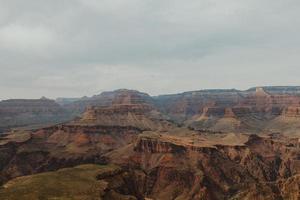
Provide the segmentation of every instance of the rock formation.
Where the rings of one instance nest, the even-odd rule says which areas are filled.
[[[63,124],[51,126],[30,131],[22,131],[5,135],[1,139],[0,147],[4,153],[0,156],[0,160],[3,160],[0,167],[0,182],[17,176],[52,170],[84,163],[96,163],[105,164],[106,162],[102,155],[112,150],[117,149],[133,142],[139,133],[147,130],[166,131],[175,125],[163,118],[161,114],[150,105],[136,97],[135,93],[126,93],[125,96],[122,90],[121,94],[112,99],[112,104],[105,107],[89,107],[85,113],[79,118]],[[19,135],[26,134],[26,140],[17,141]]]
[[[194,137],[177,137],[170,135],[153,135],[149,134],[140,136],[134,145],[130,147],[131,150],[111,152],[108,156],[116,163],[126,165],[132,165],[146,172],[146,195],[151,198],[156,199],[203,199],[207,200],[214,199],[268,199],[272,200],[283,199],[296,199],[300,198],[299,177],[299,159],[297,155],[299,152],[299,141],[286,138],[272,138],[272,136],[259,137],[255,135],[245,136],[249,139],[233,140],[230,144],[228,139],[218,140],[214,143],[208,142],[209,138]],[[291,188],[286,187],[289,184]],[[241,137],[237,135],[234,137]]]
[[[0,102],[0,129],[7,130],[5,129],[25,126],[42,125],[48,125],[50,124],[64,122],[71,119],[71,116],[68,111],[64,109],[58,104],[53,100],[46,99],[41,97],[41,99],[29,100],[24,99],[6,100]]]
[[[24,194],[24,187],[29,197],[33,197],[46,195],[45,198],[63,198],[66,193],[80,195],[86,199],[144,199],[167,200],[172,199],[199,200],[246,200],[259,199],[278,200],[295,200],[300,198],[300,155],[300,87],[257,87],[246,91],[230,90],[206,90],[154,97],[132,90],[118,90],[80,99],[62,100],[60,105],[51,100],[44,99],[36,100],[12,100],[0,102],[0,120],[29,119],[27,123],[16,123],[11,126],[36,124],[39,119],[43,124],[51,122],[52,117],[61,122],[61,113],[70,115],[83,114],[64,123],[28,129],[14,129],[0,135],[0,186],[0,198],[16,199],[14,194]],[[41,180],[49,181],[49,191],[45,192],[45,187],[39,185]],[[77,189],[84,182],[88,180],[88,187]],[[74,188],[67,187],[74,183]],[[55,181],[60,180],[61,185]]]

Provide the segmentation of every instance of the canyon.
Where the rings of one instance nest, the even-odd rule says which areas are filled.
[[[233,89],[225,90],[206,90],[187,92],[171,95],[152,96],[138,91],[122,89],[93,96],[74,99],[60,99],[56,101],[47,99],[31,100],[8,100],[0,102],[0,119],[3,132],[0,137],[0,199],[19,199],[17,195],[23,195],[25,199],[38,199],[39,194],[45,198],[82,199],[113,199],[196,200],[243,200],[261,199],[266,200],[295,200],[300,198],[300,87],[258,87],[243,91]],[[42,176],[51,183],[56,182],[50,177],[58,177],[66,185],[54,184],[50,186],[51,190],[46,192]],[[92,188],[87,187],[79,194],[75,188],[81,184],[89,184]],[[73,177],[85,175],[87,179],[78,180]],[[73,185],[70,176],[76,184],[73,190],[67,185]],[[63,171],[70,177],[65,177]],[[36,193],[29,189],[33,187]]]

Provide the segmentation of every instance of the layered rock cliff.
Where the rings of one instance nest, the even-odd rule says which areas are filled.
[[[151,102],[151,97],[143,93],[140,93],[136,91],[126,90],[119,90],[109,94],[112,95],[108,105],[104,106],[88,106],[85,111],[80,118],[70,123],[72,124],[83,125],[81,124],[90,125],[117,126],[122,126],[120,127],[128,126],[135,127],[142,130],[166,130],[170,128],[173,124],[168,121],[168,117],[160,113],[159,110],[154,107]],[[100,95],[102,97],[108,95],[104,93]]]
[[[262,137],[251,135],[237,143],[229,143],[224,140],[218,140],[214,143],[210,143],[200,136],[180,137],[153,134],[141,135],[134,145],[121,151],[116,151],[108,155],[113,162],[120,164],[134,166],[146,172],[146,196],[155,199],[196,199],[210,200],[215,199],[268,199],[272,200],[283,199],[296,199],[300,198],[298,176],[300,168],[299,163],[299,141],[279,136],[268,136]],[[289,184],[292,188],[287,188]],[[234,137],[241,137],[237,135]]]
[[[300,97],[297,88],[289,88],[257,88],[246,91],[230,90],[212,90],[189,92],[183,94],[154,97],[133,90],[118,90],[64,104],[63,106],[75,106],[75,111],[83,112],[82,116],[66,123],[26,131],[14,130],[0,136],[0,185],[16,177],[64,168],[86,163],[106,164],[111,163],[121,166],[122,171],[101,174],[96,178],[108,180],[104,194],[107,199],[120,198],[129,195],[137,199],[146,198],[164,200],[175,199],[198,200],[249,199],[290,200],[299,199],[300,149],[299,136],[300,124]],[[58,114],[61,107],[54,103],[53,107],[48,105],[49,109],[43,109],[47,106],[38,102],[26,104],[25,108],[12,101],[11,107],[5,112],[26,113],[31,112],[40,114],[49,113]]]
[[[122,147],[132,143],[141,132],[148,130],[165,131],[174,126],[171,122],[165,120],[161,114],[151,106],[138,99],[130,94],[118,96],[112,100],[112,105],[104,107],[91,107],[79,118],[70,122],[58,125],[23,132],[27,135],[25,140],[17,140],[21,132],[13,132],[0,137],[0,146],[4,153],[0,155],[0,160],[3,160],[0,170],[0,178],[4,181],[14,177],[66,167],[84,163],[107,163],[102,155],[108,152]]]
[[[64,122],[71,119],[72,117],[68,111],[64,109],[58,104],[53,100],[51,100],[44,98],[40,99],[36,99],[30,100],[23,99],[7,100],[0,102],[0,128],[7,130],[9,128],[24,126],[43,125],[47,124]]]
[[[109,107],[89,107],[83,114],[80,119],[73,122],[75,124],[84,124],[95,125],[93,124],[108,126],[130,126],[138,128],[142,130],[165,130],[171,127],[172,123],[168,122],[166,117],[161,114],[151,106],[147,104],[116,104],[118,105],[113,105]]]
[[[206,90],[189,92],[173,95],[165,95],[154,97],[148,95],[134,90],[129,90],[123,89],[110,92],[104,92],[99,95],[63,101],[57,100],[62,104],[60,106],[51,100],[44,99],[38,100],[14,100],[4,101],[0,103],[0,121],[7,126],[14,126],[43,123],[60,122],[81,114],[89,108],[109,107],[117,105],[137,105],[142,104],[150,106],[155,110],[163,114],[175,122],[182,124],[182,123],[197,129],[205,129],[229,131],[236,129],[236,131],[261,131],[267,128],[273,124],[272,120],[289,121],[291,117],[297,118],[297,108],[300,107],[300,93],[299,87],[257,87],[245,91],[233,90]],[[224,111],[232,110],[230,120]],[[220,125],[215,128],[213,124],[218,123],[221,119]],[[92,113],[90,108],[87,112],[91,117]],[[275,118],[281,117],[280,120]]]
[[[118,90],[107,92],[102,92],[101,94],[92,96],[93,97],[83,97],[83,98],[68,102],[64,101],[60,104],[65,108],[70,111],[74,112],[78,114],[82,113],[89,107],[108,107],[114,104],[152,104],[153,100],[148,94],[140,92],[135,90],[120,89]]]
[[[300,97],[296,95],[286,94],[271,94],[267,92],[262,88],[256,88],[256,90],[245,93],[240,91],[240,96],[238,101],[234,102],[230,105],[224,105],[216,102],[212,103],[211,102],[206,105],[200,104],[197,106],[201,109],[191,117],[188,117],[185,123],[192,128],[199,130],[203,129],[207,130],[231,132],[253,132],[257,133],[263,131],[271,131],[270,126],[271,128],[277,120],[281,123],[290,123],[291,120],[296,121],[300,121],[298,114],[298,108],[300,105]],[[271,130],[274,131],[286,131],[277,126],[277,128]]]

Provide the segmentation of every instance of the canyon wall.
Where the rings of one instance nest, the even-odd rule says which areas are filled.
[[[0,129],[6,130],[10,128],[20,127],[25,126],[31,126],[44,125],[64,122],[71,119],[72,117],[69,112],[58,104],[53,100],[43,98],[41,99],[29,100],[25,99],[5,100],[0,102]]]
[[[110,155],[113,162],[120,164],[133,166],[146,172],[146,196],[153,199],[188,199],[192,200],[201,199],[205,200],[224,199],[241,199],[245,200],[260,199],[267,199],[271,200],[284,199],[296,199],[300,198],[299,175],[300,170],[299,149],[299,141],[286,138],[278,138],[271,136],[265,137],[261,137],[251,134],[243,144],[217,144],[209,146],[203,145],[199,143],[186,143],[184,138],[179,137],[176,141],[174,137],[143,135],[138,138],[131,150],[123,154],[119,151],[117,156],[112,153]]]

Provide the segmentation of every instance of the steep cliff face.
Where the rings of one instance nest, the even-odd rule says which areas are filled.
[[[7,128],[13,127],[26,126],[46,124],[63,122],[72,118],[72,117],[69,113],[53,100],[42,98],[43,99],[28,100],[22,99],[10,100],[0,101],[0,128],[4,129]]]
[[[202,111],[206,107],[240,107],[244,106],[253,107],[255,110],[263,112],[269,111],[271,107],[285,107],[291,105],[299,105],[300,101],[299,95],[299,91],[294,93],[281,91],[279,89],[275,90],[271,90],[268,86],[266,90],[264,87],[257,87],[259,88],[251,89],[246,91],[230,90],[209,90],[190,92],[175,95],[161,96],[156,98],[158,106],[162,105],[168,113],[181,113],[188,110],[193,110],[192,115],[197,114]],[[181,108],[183,107],[186,109],[176,109],[177,107]]]
[[[275,124],[279,122],[282,124],[288,124],[292,125],[289,121],[299,121],[298,109],[300,100],[299,96],[287,94],[269,94],[262,88],[256,88],[256,90],[245,93],[246,92],[240,92],[240,97],[238,101],[232,102],[232,106],[226,106],[214,103],[212,107],[210,102],[209,105],[199,105],[200,108],[199,113],[186,120],[185,124],[195,129],[200,130],[204,129],[206,130],[230,132],[255,132],[257,133],[263,131],[285,131]],[[269,128],[275,125],[274,129]]]
[[[238,103],[240,104],[236,107],[242,106],[246,106],[251,108],[252,112],[263,115],[266,115],[266,117],[275,116],[281,115],[285,109],[289,107],[290,106],[294,107],[295,106],[299,106],[300,100],[299,96],[295,96],[286,94],[287,95],[281,94],[270,94],[264,91],[263,88],[257,88],[255,92],[256,93],[246,96],[246,98],[242,101]],[[245,116],[248,113],[244,113]]]
[[[299,190],[298,175],[300,171],[299,160],[299,144],[298,140],[289,139],[281,136],[273,136],[259,137],[254,135],[244,136],[248,138],[241,144],[241,142],[228,144],[225,140],[221,138],[214,143],[208,141],[200,136],[187,137],[150,134],[140,136],[133,146],[127,148],[122,150],[113,152],[108,155],[112,161],[119,164],[135,166],[146,172],[146,196],[155,199],[201,199],[205,200],[216,199],[270,199],[274,200],[281,199],[295,199],[300,198]],[[287,188],[288,184],[292,188]]]
[[[232,106],[238,103],[243,97],[240,95],[238,90],[205,90],[201,91],[187,92],[181,94],[171,95],[165,95],[159,96],[154,98],[156,106],[162,110],[163,112],[167,113],[171,116],[176,120],[180,122],[185,120],[197,114],[201,114],[201,111],[205,109],[205,107],[227,107]]]

